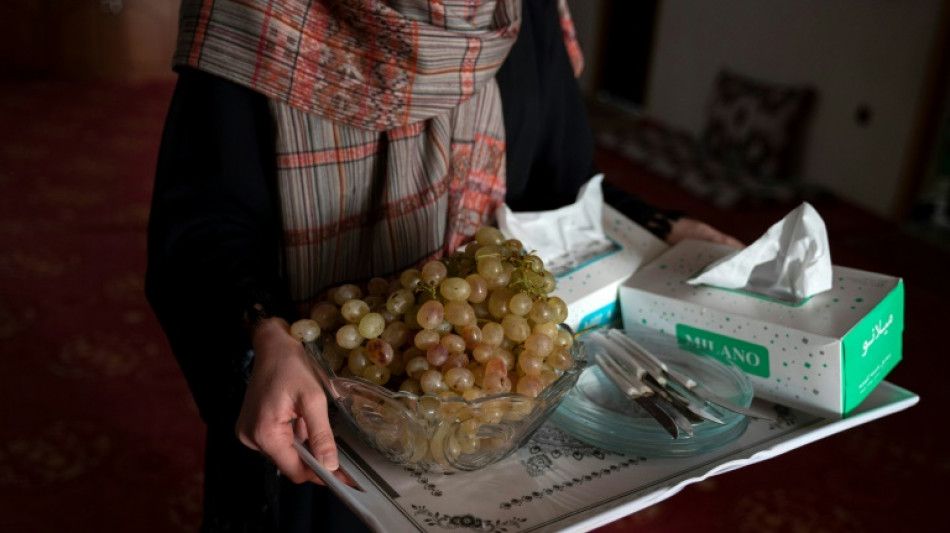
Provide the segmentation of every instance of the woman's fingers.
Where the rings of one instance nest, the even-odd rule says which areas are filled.
[[[242,411],[237,427],[237,436],[244,445],[261,453],[276,466],[281,473],[295,483],[302,483],[308,481],[322,484],[317,475],[301,460],[293,446],[294,425],[290,419],[273,415],[252,416]]]
[[[308,441],[318,434],[318,459],[333,469],[338,468],[335,445],[328,420],[326,398],[300,343],[289,334],[289,326],[283,320],[267,319],[254,330],[252,340],[255,353],[255,360],[236,427],[237,437],[248,447],[259,451],[274,463],[286,477],[297,483],[308,481],[321,483],[315,472],[301,460],[294,446],[295,430],[302,441]]]
[[[306,431],[306,437],[301,437],[308,445],[311,452],[320,464],[324,466],[327,470],[334,471],[339,468],[337,449],[328,415],[327,399],[322,390],[318,389],[314,391],[308,391],[300,396],[298,409],[301,419],[298,423],[302,423]]]
[[[675,244],[680,241],[688,239],[703,240],[739,248],[744,247],[743,243],[737,239],[720,231],[705,223],[691,218],[684,217],[677,220],[672,224],[671,230],[667,238],[668,244]]]

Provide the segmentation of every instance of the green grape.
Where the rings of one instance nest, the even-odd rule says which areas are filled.
[[[443,320],[440,324],[436,326],[435,330],[441,335],[447,334],[453,331],[453,325],[443,318]]]
[[[487,320],[491,319],[491,315],[488,308],[487,301],[483,301],[481,302],[472,304],[472,307],[475,313],[476,318],[478,321]]]
[[[348,323],[358,323],[370,310],[369,306],[363,300],[357,299],[350,299],[343,303],[340,308],[341,315]]]
[[[549,386],[557,380],[561,376],[551,367],[546,364],[542,370],[539,378],[544,386],[545,387]]]
[[[397,316],[407,313],[409,308],[415,303],[415,298],[412,292],[408,289],[400,288],[389,295],[386,302],[386,309]]]
[[[519,292],[512,295],[508,304],[508,311],[519,316],[526,316],[531,309],[534,302],[529,294],[521,292]]]
[[[422,274],[420,270],[416,269],[408,269],[402,272],[399,279],[403,288],[412,291],[418,288],[422,282]]]
[[[464,279],[469,283],[470,291],[468,298],[469,302],[474,304],[484,302],[488,295],[488,283],[480,274],[474,273],[469,275]]]
[[[555,346],[565,348],[570,348],[573,344],[573,336],[569,332],[565,330],[559,329],[555,341]]]
[[[488,308],[490,315],[496,319],[500,319],[509,313],[508,305],[513,292],[504,286],[496,289],[489,295],[488,302]]]
[[[484,364],[484,371],[485,377],[492,375],[502,375],[506,376],[510,367],[506,363],[502,358],[492,357]]]
[[[376,295],[369,295],[361,299],[370,307],[370,311],[377,312],[382,309],[385,309],[385,305],[386,299],[384,296]]]
[[[476,324],[470,323],[465,325],[461,329],[461,335],[467,347],[471,348],[481,341],[483,336],[481,328]]]
[[[481,425],[477,418],[473,417],[459,423],[458,427],[456,431],[458,436],[463,436],[468,435],[475,436],[477,432]]]
[[[494,346],[499,346],[504,338],[504,329],[500,323],[494,322],[489,322],[482,325],[481,329],[482,333],[482,342]]]
[[[524,343],[525,349],[530,351],[542,357],[547,356],[554,349],[554,340],[545,333],[534,331],[525,339]]]
[[[376,364],[371,364],[364,368],[361,377],[369,381],[378,385],[385,385],[389,380],[391,375],[390,371],[387,367]]]
[[[545,294],[549,294],[555,290],[557,282],[555,276],[549,271],[545,270],[542,274],[542,282],[541,280],[542,287],[541,289]]]
[[[424,356],[417,356],[407,361],[405,370],[408,376],[413,379],[419,380],[424,373],[430,369],[430,365]]]
[[[309,319],[302,319],[296,321],[291,325],[290,330],[291,335],[301,342],[311,342],[315,341],[322,331],[319,325],[315,320]]]
[[[457,277],[449,277],[440,282],[439,291],[442,297],[450,301],[464,301],[468,300],[472,292],[472,288],[470,284],[466,279]]]
[[[530,334],[531,330],[530,326],[525,318],[508,312],[502,319],[501,323],[506,337],[514,342],[519,343],[525,340]]]
[[[447,276],[447,267],[442,261],[429,261],[422,267],[421,274],[423,283],[430,286],[438,286]]]
[[[535,323],[547,323],[554,322],[556,318],[556,313],[548,303],[540,301],[536,301],[533,305],[527,317]]]
[[[431,300],[422,304],[419,308],[416,315],[416,319],[419,325],[425,329],[434,329],[441,325],[444,319],[444,307],[442,303],[437,300]]]
[[[513,239],[507,239],[503,242],[503,246],[510,250],[514,254],[521,254],[524,248],[523,244],[520,240],[511,238]]]
[[[348,349],[352,349],[357,347],[362,343],[363,339],[356,325],[352,324],[346,324],[337,330],[335,337],[337,344],[342,347]]]
[[[542,260],[539,256],[531,254],[523,257],[523,261],[530,271],[537,273],[541,273],[544,269],[544,265]]]
[[[330,330],[337,324],[340,318],[339,309],[333,302],[323,301],[314,305],[311,312],[310,318],[316,322],[324,330]]]
[[[518,379],[516,386],[516,392],[521,395],[533,398],[537,397],[541,393],[545,386],[541,379],[538,377],[527,375]]]
[[[396,320],[387,325],[381,334],[380,337],[396,349],[400,348],[408,342],[410,335],[410,331],[404,322]]]
[[[547,303],[552,309],[554,312],[554,318],[551,322],[562,323],[567,319],[568,313],[568,308],[564,300],[556,296],[548,297]]]
[[[490,395],[507,393],[511,391],[511,381],[507,374],[486,374],[483,381],[482,387],[486,393]],[[500,421],[500,415],[496,418]],[[496,420],[494,416],[491,420]]]
[[[544,362],[544,358],[529,350],[524,350],[517,358],[518,369],[525,375],[530,376],[539,376],[541,372]]]
[[[507,287],[510,283],[511,276],[516,267],[512,264],[508,262],[502,262],[502,271],[496,278],[488,280],[487,281],[489,289],[495,289],[503,287]]]
[[[461,336],[453,333],[445,334],[440,340],[440,343],[451,353],[460,353],[464,352],[466,345],[465,339]]]
[[[502,262],[498,257],[492,256],[487,256],[478,258],[477,267],[477,271],[480,276],[490,284],[494,280],[498,279],[504,273],[504,267]]]
[[[562,347],[559,347],[554,350],[546,357],[545,362],[554,369],[562,371],[570,368],[573,364],[573,358],[571,355],[569,350]]]
[[[429,368],[430,369],[423,372],[419,378],[420,388],[426,393],[437,393],[447,388],[443,379],[442,373],[438,370]]]
[[[368,357],[374,364],[382,366],[388,366],[394,361],[394,351],[391,345],[387,342],[381,339],[370,339],[365,348]]]
[[[432,347],[440,343],[441,336],[439,334],[436,330],[428,329],[422,329],[417,332],[414,337],[414,346],[421,350],[426,351]]]
[[[451,351],[449,356],[443,364],[441,368],[444,372],[451,368],[467,368],[470,362],[469,356],[462,352],[458,352],[452,353]]]
[[[552,322],[551,323],[537,324],[534,325],[532,331],[534,333],[540,333],[546,335],[554,341],[557,337],[559,329],[556,323]]]
[[[515,357],[513,353],[508,349],[499,345],[498,347],[494,347],[494,357],[501,360],[504,364],[506,369],[513,369],[515,365]]]
[[[488,360],[494,357],[494,346],[482,343],[472,348],[472,356],[476,362],[483,364],[488,362]]]
[[[379,277],[372,277],[367,284],[367,291],[369,295],[382,297],[389,293],[390,282],[383,278]]]
[[[398,390],[402,392],[406,392],[417,396],[422,394],[422,390],[419,384],[419,380],[409,378],[402,381],[399,386]]]
[[[449,301],[444,307],[444,320],[453,326],[463,326],[474,323],[476,319],[476,314],[474,308],[466,302],[462,301]]]
[[[490,226],[481,226],[476,232],[475,237],[475,241],[482,246],[491,245],[500,245],[505,242],[505,238],[501,231],[494,227]]]
[[[386,327],[385,319],[379,313],[369,312],[364,315],[360,320],[358,326],[358,330],[361,336],[365,339],[374,339],[380,336]]]
[[[459,392],[466,390],[474,386],[474,376],[471,371],[463,367],[454,367],[449,369],[444,373],[443,378],[444,382],[449,388]]]
[[[437,343],[429,348],[426,352],[426,359],[432,367],[440,367],[449,359],[449,353],[445,346],[439,343]]]
[[[349,352],[347,363],[347,367],[352,374],[358,376],[362,376],[363,370],[372,363],[368,355],[367,350],[363,347],[356,347]]]
[[[361,298],[362,292],[358,286],[353,284],[345,284],[336,288],[333,292],[333,300],[337,305],[342,306],[346,301]]]

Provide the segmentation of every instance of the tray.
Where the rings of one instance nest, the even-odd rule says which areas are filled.
[[[850,415],[842,419],[824,419],[775,404],[756,403],[756,407],[777,412],[777,421],[752,420],[746,432],[731,444],[716,451],[688,457],[649,459],[610,452],[582,443],[547,422],[524,447],[502,461],[478,471],[446,474],[392,464],[346,431],[341,423],[337,434],[341,467],[358,483],[362,492],[347,486],[330,476],[328,486],[375,531],[438,532],[462,528],[532,532],[580,532],[592,530],[669,498],[688,485],[722,473],[764,461],[829,436],[914,406],[920,398],[916,394],[885,381]],[[313,467],[322,477],[330,475],[314,462]]]

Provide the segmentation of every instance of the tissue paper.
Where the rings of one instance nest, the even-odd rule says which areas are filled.
[[[689,284],[705,284],[724,288],[737,289],[784,301],[797,302],[832,288],[832,266],[825,224],[816,210],[806,201],[780,221],[769,228],[765,234],[753,243],[714,262],[698,275],[688,280]]]
[[[553,210],[538,212],[521,212],[516,214],[506,205],[501,206],[496,213],[500,230],[521,240],[525,249],[531,251],[542,259],[547,269],[557,276],[576,268],[592,258],[608,253],[618,248],[604,233],[602,221],[603,197],[601,183],[604,175],[598,174],[585,183],[579,191],[575,203]]]
[[[576,331],[619,323],[618,286],[642,265],[669,248],[666,243],[604,202],[601,185],[604,177],[599,174],[589,180],[578,194],[576,202],[560,209],[536,212],[513,212],[506,204],[497,210],[498,227],[507,236],[521,240],[525,250],[534,252],[544,261],[545,267],[557,277],[556,294],[567,304],[569,313],[565,323]]]

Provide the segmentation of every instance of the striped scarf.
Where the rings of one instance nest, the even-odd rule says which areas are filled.
[[[321,290],[333,284],[387,274],[450,252],[470,238],[478,227],[491,222],[495,208],[505,200],[505,145],[501,102],[493,77],[515,39],[521,15],[520,0],[183,0],[175,64],[198,68],[268,96],[276,130],[277,178],[282,217],[285,272],[293,300],[305,308]],[[565,5],[561,22],[572,58],[579,58]]]

